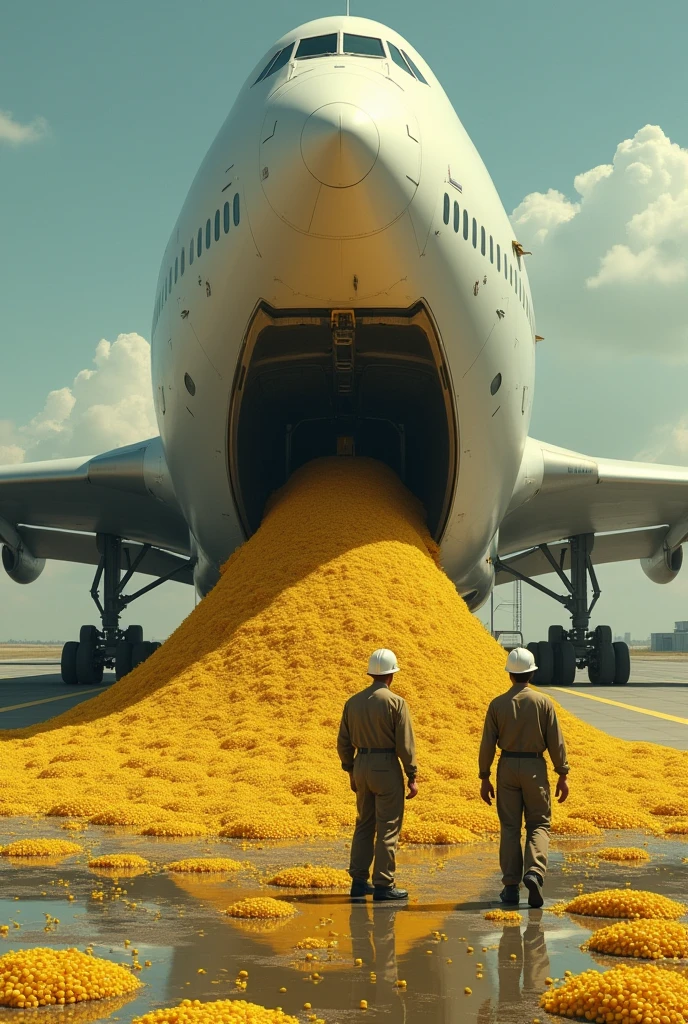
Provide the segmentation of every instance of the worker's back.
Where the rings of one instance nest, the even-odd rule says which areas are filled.
[[[382,684],[374,683],[355,695],[346,702],[344,714],[348,727],[351,743],[356,749],[369,748],[396,748],[397,730],[405,717],[406,706],[404,699]]]
[[[548,725],[553,709],[552,701],[545,695],[529,687],[513,687],[494,699],[491,706],[499,729],[499,745],[502,749],[511,750],[541,752],[546,749]]]

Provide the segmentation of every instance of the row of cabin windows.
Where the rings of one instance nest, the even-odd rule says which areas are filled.
[[[340,45],[338,32],[300,39],[294,55],[295,42],[290,43],[273,55],[256,80],[254,85],[270,77],[292,60],[301,60],[332,56],[339,54],[379,58],[385,58],[386,54],[382,39],[373,37],[343,32]],[[424,84],[428,84],[423,74],[406,51],[401,50],[388,40],[389,54],[393,62],[411,76]]]
[[[489,240],[484,226],[479,227],[475,218],[471,219],[465,207],[461,210],[458,201],[453,202],[453,229],[457,234],[462,233],[465,240],[471,239],[473,247],[477,249],[479,237],[480,241],[480,251],[483,256],[489,255],[490,263],[495,264],[495,248],[497,273],[501,273],[503,268],[504,277],[514,289],[520,300],[532,325],[532,312],[529,297],[518,270],[507,259],[506,252],[502,253],[500,245],[494,243],[493,236],[489,234]],[[451,217],[451,201],[449,195],[444,193],[443,218],[445,224],[449,225]],[[516,256],[517,264],[520,269],[520,256]]]
[[[222,211],[216,210],[214,218],[206,220],[205,229],[200,227],[196,235],[190,241],[188,249],[188,266],[192,265],[195,257],[200,258],[202,254],[204,241],[206,250],[211,247],[213,236],[216,243],[220,239],[222,231],[226,234],[230,231],[231,221],[237,227],[240,222],[240,200],[239,193],[235,193],[231,206],[229,201],[225,202]],[[155,330],[159,317],[172,291],[173,283],[177,282],[178,278],[184,275],[186,262],[186,247],[182,247],[180,254],[175,257],[174,264],[169,266],[169,271],[164,280],[155,305],[153,330]]]

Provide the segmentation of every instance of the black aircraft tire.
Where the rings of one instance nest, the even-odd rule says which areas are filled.
[[[588,674],[590,682],[597,685],[610,685],[613,683],[616,669],[616,661],[614,648],[611,643],[601,643],[596,648],[593,655],[594,661],[588,666]]]
[[[539,685],[549,685],[552,683],[554,674],[554,656],[552,644],[547,641],[542,641],[537,644],[538,649],[536,659],[538,670],[533,681]]]
[[[153,644],[149,641],[144,641],[134,645],[132,655],[132,668],[135,668],[146,660],[152,654],[154,649]]]
[[[95,644],[89,644],[80,642],[76,653],[76,667],[78,682],[85,685],[92,685],[101,682],[103,677],[103,668],[102,664],[98,664],[97,657],[97,650]]]
[[[95,645],[97,643],[98,635],[97,627],[94,625],[82,625],[80,631],[79,642],[85,644],[91,644]]]
[[[617,641],[612,644],[615,656],[615,664],[614,685],[624,685],[628,683],[631,670],[630,651],[628,646],[625,642]]]
[[[143,627],[139,625],[130,625],[125,631],[125,635],[126,641],[133,645],[139,643],[143,642]]]
[[[548,630],[548,642],[552,644],[559,644],[564,642],[564,627],[560,625],[551,625]]]
[[[606,644],[607,643],[612,644],[612,629],[607,625],[598,625],[594,631],[596,645]]]
[[[78,684],[77,666],[77,650],[80,644],[76,641],[68,641],[63,647],[61,657],[61,675],[63,682],[70,685],[74,685]]]
[[[554,679],[555,684],[562,686],[568,686],[574,683],[576,671],[576,657],[573,644],[565,641],[553,645]]]
[[[119,680],[128,674],[132,669],[133,644],[127,641],[121,641],[116,644],[115,661],[115,666],[116,680]]]

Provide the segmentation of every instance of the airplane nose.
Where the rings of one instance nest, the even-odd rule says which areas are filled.
[[[361,182],[375,165],[380,147],[380,136],[375,122],[367,112],[352,103],[344,102],[331,102],[314,111],[307,120],[301,135],[301,152],[305,165],[314,177],[323,184],[335,188],[348,188]]]
[[[259,157],[260,182],[266,199],[275,214],[292,227],[310,235],[340,239],[368,236],[384,229],[404,213],[418,188],[421,170],[421,148],[419,127],[412,111],[406,106],[402,91],[381,76],[366,76],[339,69],[319,74],[305,72],[271,94],[264,114]]]

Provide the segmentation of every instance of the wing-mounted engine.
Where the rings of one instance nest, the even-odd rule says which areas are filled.
[[[0,541],[2,541],[2,565],[8,576],[15,582],[21,584],[33,583],[41,574],[45,566],[45,558],[36,557],[31,551],[15,527],[0,517]]]
[[[641,567],[648,578],[653,582],[659,584],[665,584],[673,581],[681,570],[683,559],[683,550],[682,545],[688,538],[688,518],[668,529],[661,544],[651,556],[640,559]]]

